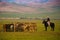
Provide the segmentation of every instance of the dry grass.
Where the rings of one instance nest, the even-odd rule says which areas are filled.
[[[55,31],[50,31],[50,27],[48,27],[48,31],[44,31],[44,27],[42,23],[42,20],[27,20],[29,21],[25,20],[0,20],[0,31],[1,31],[2,27],[3,24],[7,23],[11,23],[14,22],[12,23],[17,22],[36,22],[37,24],[37,30],[38,28],[37,32],[1,32],[0,33],[0,40],[60,40],[60,20],[53,20],[51,21],[55,23]]]

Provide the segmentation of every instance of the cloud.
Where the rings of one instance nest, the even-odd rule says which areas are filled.
[[[39,4],[43,3],[52,2],[58,4],[60,4],[60,0],[0,0],[0,1],[7,2],[14,2],[20,4],[27,4],[31,2],[36,3],[41,3]]]
[[[8,0],[4,0],[2,1],[9,2],[14,2],[18,4],[26,5],[32,7],[39,8],[43,8],[43,10],[41,12],[45,11],[52,12],[56,9],[52,8],[55,6],[60,6],[60,0],[12,0],[6,1]]]

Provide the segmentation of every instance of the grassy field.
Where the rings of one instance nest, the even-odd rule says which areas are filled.
[[[48,27],[48,31],[44,31],[44,25],[42,24],[42,20],[0,20],[0,40],[60,40],[60,20],[50,20],[55,23],[55,31],[51,31],[50,28],[51,27]],[[15,23],[16,22],[36,22],[37,24],[37,32],[1,32],[2,30],[2,25],[6,23]]]

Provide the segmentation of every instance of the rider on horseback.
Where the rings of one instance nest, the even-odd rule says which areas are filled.
[[[50,18],[47,18],[47,22],[50,27]]]

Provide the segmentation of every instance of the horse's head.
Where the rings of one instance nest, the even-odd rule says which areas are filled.
[[[45,24],[46,22],[46,20],[42,20],[44,21],[41,23]]]

